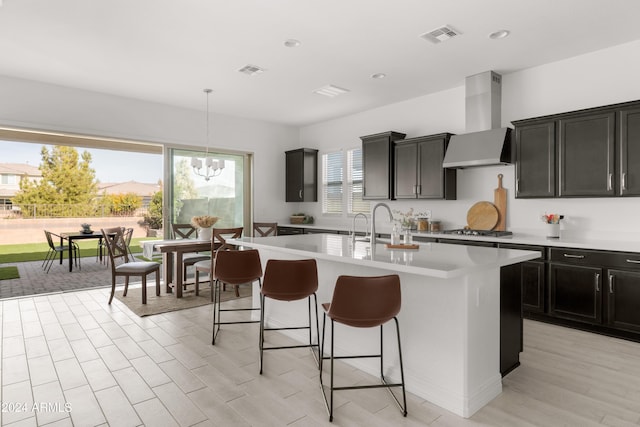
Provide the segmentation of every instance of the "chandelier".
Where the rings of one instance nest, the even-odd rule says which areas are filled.
[[[209,131],[210,127],[209,122],[209,95],[212,91],[212,89],[205,89],[203,90],[206,94],[207,101],[206,130],[206,149],[204,159],[193,157],[191,159],[191,164],[194,174],[203,178],[208,182],[212,176],[213,177],[220,175],[225,166],[224,159],[215,159],[209,156]],[[203,163],[204,165],[204,171],[203,168]]]

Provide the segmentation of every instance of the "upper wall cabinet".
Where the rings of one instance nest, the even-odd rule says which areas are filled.
[[[516,128],[516,198],[553,197],[603,197],[640,195],[640,102],[632,102],[513,122]]]
[[[619,175],[620,177],[620,186],[619,194],[623,196],[640,196],[640,104],[634,107],[624,108],[618,112],[619,119],[618,123],[620,151],[619,155],[620,163]]]
[[[456,169],[443,169],[442,164],[451,133],[444,133],[435,135],[418,137],[396,141],[395,146],[395,185],[394,189],[396,199],[443,199],[452,200],[456,198]]]
[[[362,143],[363,167],[363,199],[378,199],[389,200],[394,199],[393,187],[394,165],[394,141],[405,138],[405,134],[391,131],[382,133],[361,137]]]
[[[286,202],[317,202],[317,177],[318,173],[317,158],[318,150],[314,149],[303,148],[285,152],[286,160]]]

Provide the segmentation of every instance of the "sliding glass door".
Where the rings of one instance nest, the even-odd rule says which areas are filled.
[[[166,168],[169,172],[166,199],[164,205],[168,210],[166,217],[170,223],[190,223],[192,216],[209,215],[219,217],[216,227],[246,227],[251,223],[246,212],[250,212],[250,193],[249,188],[250,154],[236,154],[198,151],[174,148],[169,148]],[[171,226],[164,226],[165,230],[170,230]],[[251,235],[245,231],[244,235]]]

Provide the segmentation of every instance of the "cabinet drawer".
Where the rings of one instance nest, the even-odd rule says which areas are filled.
[[[278,229],[278,235],[282,236],[285,235],[294,235],[301,234],[305,233],[303,228],[293,227],[283,227],[279,226]]]
[[[584,265],[592,265],[603,266],[608,264],[611,257],[611,253],[589,250],[585,250],[562,248],[550,248],[549,259],[553,262],[559,262],[567,264]]]
[[[625,253],[620,252],[616,253],[610,253],[609,257],[606,264],[607,267],[622,268],[634,270],[640,270],[640,253]]]

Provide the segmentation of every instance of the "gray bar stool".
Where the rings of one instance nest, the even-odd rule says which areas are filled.
[[[316,339],[319,340],[319,324],[316,292],[318,288],[317,267],[315,259],[293,260],[279,260],[269,259],[266,266],[261,291],[260,339],[259,343],[260,353],[260,375],[263,370],[263,350],[270,350],[308,347],[319,352],[319,343],[313,344],[312,339],[312,314],[311,296],[313,296],[316,328]],[[265,303],[267,298],[282,301],[308,300],[308,326],[264,328]],[[309,329],[309,344],[285,346],[264,347],[264,331],[293,330],[296,329]]]
[[[331,303],[322,304],[324,311],[321,346],[320,373],[320,382],[326,407],[329,415],[329,422],[333,421],[333,394],[335,390],[347,390],[371,388],[387,388],[405,417],[407,414],[406,399],[399,328],[397,317],[401,306],[401,298],[400,281],[398,275],[389,275],[373,277],[347,276],[339,276],[336,282]],[[334,322],[353,327],[362,328],[380,327],[380,353],[371,355],[334,356]],[[381,384],[335,387],[334,382],[334,359],[380,358],[380,374]],[[392,319],[395,321],[399,355],[401,383],[388,383],[384,376],[383,355],[383,325]],[[324,356],[324,344],[326,317],[331,319],[331,333],[330,354],[329,358]],[[330,383],[329,387],[330,395],[328,400],[323,381],[323,362],[326,358],[330,360]],[[402,405],[390,388],[402,387]]]

